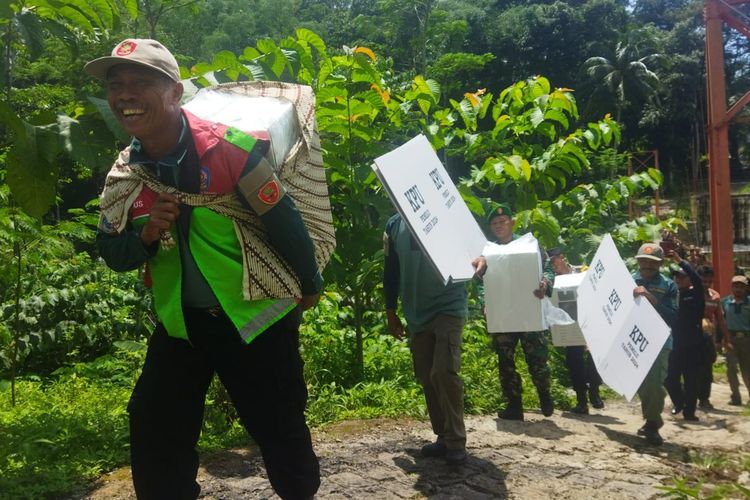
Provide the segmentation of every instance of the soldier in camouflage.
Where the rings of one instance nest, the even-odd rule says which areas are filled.
[[[522,400],[522,382],[515,363],[516,346],[520,341],[530,374],[539,396],[541,411],[546,416],[550,416],[554,411],[554,406],[550,391],[551,382],[548,364],[548,340],[545,331],[530,332],[491,333],[493,349],[498,353],[500,385],[507,403],[506,408],[498,412],[499,419],[524,420]],[[520,237],[513,233],[514,219],[510,207],[505,204],[497,204],[489,214],[488,221],[492,232],[495,237],[494,242],[501,245],[507,244]],[[532,292],[539,299],[551,295],[554,273],[543,249],[544,263],[543,276],[538,288]]]

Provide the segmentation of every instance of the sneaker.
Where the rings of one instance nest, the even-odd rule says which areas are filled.
[[[466,451],[463,449],[448,449],[445,454],[446,463],[449,465],[458,465],[462,464],[466,461],[467,457]]]
[[[712,410],[715,408],[714,407],[709,400],[701,400],[698,406],[703,409],[708,410]]]
[[[637,435],[640,436],[645,436],[646,434],[646,429],[648,422],[647,423],[637,430]]]
[[[700,420],[694,413],[692,414],[684,414],[684,416],[683,417],[685,421],[698,421]]]
[[[554,412],[554,404],[551,396],[549,393],[545,393],[540,396],[540,407],[542,412],[545,417],[551,416]]]
[[[506,420],[515,420],[522,421],[524,420],[524,416],[522,408],[514,405],[508,405],[505,409],[498,412],[498,418]]]
[[[598,409],[604,409],[604,403],[599,394],[598,388],[589,388],[589,399],[593,408]]]
[[[421,455],[425,457],[442,457],[446,456],[446,451],[447,449],[445,444],[441,442],[435,442],[424,445],[421,449]]]
[[[572,413],[584,415],[588,415],[589,413],[588,405],[584,403],[579,403],[569,411],[573,412]]]

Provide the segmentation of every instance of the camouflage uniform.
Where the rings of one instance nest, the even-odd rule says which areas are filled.
[[[521,378],[516,369],[515,360],[516,345],[520,341],[532,380],[540,394],[549,392],[551,382],[548,364],[548,341],[544,331],[534,332],[492,333],[492,345],[498,355],[499,365],[499,377],[503,393],[508,401],[519,401],[522,396],[522,385]]]
[[[516,346],[520,341],[525,357],[530,375],[539,395],[549,394],[551,384],[550,371],[548,365],[549,352],[546,331],[535,331],[533,332],[514,332],[492,333],[492,346],[498,355],[500,384],[506,400],[511,404],[520,406],[522,395],[522,383],[521,378],[516,368],[515,359]],[[548,282],[547,294],[551,295],[554,276],[550,261],[546,257],[546,252],[540,248],[544,260],[543,277]],[[513,234],[513,240],[517,239],[519,235]],[[502,244],[495,240],[496,244]]]

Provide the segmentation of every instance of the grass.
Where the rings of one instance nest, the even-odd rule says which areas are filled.
[[[657,488],[665,492],[662,496],[677,499],[697,498],[708,500],[716,500],[728,498],[750,498],[750,490],[739,484],[738,480],[741,474],[750,472],[750,454],[744,453],[733,454],[712,452],[692,451],[688,460],[694,467],[690,478],[680,477],[672,479],[670,485],[661,486]]]

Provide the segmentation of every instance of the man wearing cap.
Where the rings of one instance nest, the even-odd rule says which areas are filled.
[[[748,296],[748,278],[743,275],[736,275],[731,279],[732,294],[722,299],[722,306],[725,316],[728,333],[728,338],[725,343],[726,350],[727,372],[731,393],[731,398],[729,404],[738,406],[742,404],[738,375],[738,370],[742,375],[742,379],[750,395],[750,300]]]
[[[464,283],[450,283],[445,285],[423,252],[401,216],[396,214],[387,221],[384,236],[384,252],[385,260],[383,280],[388,328],[391,334],[398,339],[402,338],[404,331],[403,325],[397,313],[399,295],[408,327],[410,348],[415,374],[423,389],[430,421],[437,441],[422,446],[421,452],[423,456],[444,458],[449,465],[457,465],[466,461],[463,386],[460,374],[463,327],[468,313],[467,289]]]
[[[697,421],[696,410],[698,395],[698,370],[700,366],[703,341],[702,321],[705,307],[705,294],[701,278],[688,262],[680,257],[677,251],[671,249],[668,253],[680,267],[671,272],[679,293],[678,313],[673,334],[673,349],[670,354],[668,364],[668,372],[665,385],[673,404],[671,414],[676,415],[682,411],[685,421]]]
[[[678,291],[674,282],[660,273],[660,269],[664,255],[662,248],[656,243],[645,243],[639,248],[636,258],[639,270],[632,274],[637,286],[633,292],[635,297],[641,296],[648,300],[669,327],[673,330],[676,320]],[[669,353],[672,348],[672,340],[670,336],[658,355],[638,390],[643,415],[646,421],[644,425],[638,430],[638,434],[644,436],[650,444],[660,445],[664,442],[658,430],[663,426],[662,414],[666,393],[664,382],[667,374]]]
[[[522,387],[521,377],[517,371],[515,363],[515,355],[516,345],[520,342],[525,355],[530,375],[538,393],[542,413],[549,417],[554,411],[554,404],[550,393],[551,379],[548,364],[548,340],[544,330],[534,332],[491,332],[493,347],[498,355],[500,384],[507,403],[506,408],[498,412],[499,419],[523,420]],[[508,204],[495,204],[489,214],[487,219],[496,244],[505,245],[520,237],[513,232],[514,226],[513,214]],[[540,249],[544,262],[542,278],[537,289],[529,292],[541,300],[545,295],[551,296],[554,273],[543,249]]]
[[[577,414],[589,414],[588,404],[589,400],[595,409],[604,409],[604,403],[599,394],[599,388],[602,381],[594,362],[585,345],[565,346],[565,361],[577,399],[577,405],[570,410]],[[552,248],[547,253],[553,270],[556,276],[580,272],[569,264],[562,250],[558,248]]]
[[[111,55],[87,63],[86,72],[105,81],[110,109],[133,141],[120,154],[107,177],[101,200],[101,213],[97,242],[102,257],[113,270],[126,271],[146,265],[159,323],[151,337],[143,369],[128,404],[133,482],[138,498],[195,498],[199,495],[197,443],[201,429],[206,393],[215,372],[228,392],[246,429],[260,447],[272,487],[284,499],[311,498],[319,487],[319,468],[304,415],[307,394],[298,347],[301,310],[315,304],[322,282],[310,237],[293,201],[270,167],[268,139],[201,119],[180,108],[183,89],[176,60],[160,42],[147,39],[128,39],[116,45]],[[271,286],[265,277],[248,273],[248,261],[266,255],[275,283],[296,282],[296,287]],[[268,246],[251,246],[248,233],[262,231]]]

